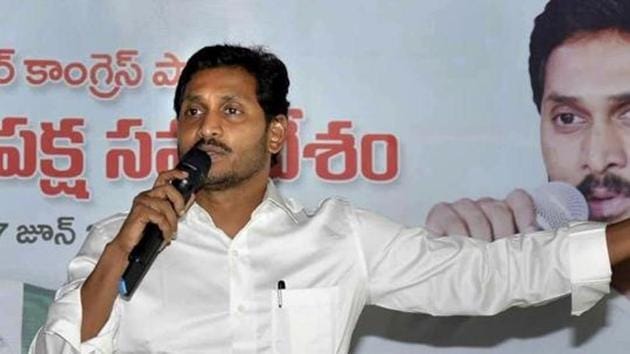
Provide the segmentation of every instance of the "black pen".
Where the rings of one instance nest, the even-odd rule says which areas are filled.
[[[286,287],[285,281],[283,280],[279,280],[277,286],[277,295],[278,307],[281,308],[282,308],[282,289],[283,291]]]

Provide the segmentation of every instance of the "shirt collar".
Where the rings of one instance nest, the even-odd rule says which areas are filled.
[[[291,199],[287,200],[283,197],[273,181],[269,178],[264,196],[261,203],[254,211],[252,215],[257,214],[263,205],[269,203],[279,208],[285,212],[296,224],[300,222],[303,207]],[[196,203],[195,202],[186,215],[185,218],[192,217],[202,221],[209,221],[214,225],[211,217],[201,206]]]
[[[296,214],[298,212],[302,209],[299,205],[296,205],[290,201],[288,201],[283,197],[273,181],[269,178],[263,202],[264,204],[267,200],[271,203],[283,210],[295,223],[298,223],[298,218]]]

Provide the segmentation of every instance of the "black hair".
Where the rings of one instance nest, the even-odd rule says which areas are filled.
[[[552,0],[547,3],[543,12],[536,17],[534,27],[530,37],[530,47],[529,68],[530,80],[533,93],[533,100],[540,113],[545,79],[545,68],[549,57],[555,48],[577,35],[593,33],[609,30],[625,33],[630,33],[630,0]]]

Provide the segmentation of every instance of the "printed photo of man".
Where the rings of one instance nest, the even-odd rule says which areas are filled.
[[[630,0],[551,0],[536,20],[530,39],[529,70],[534,102],[540,114],[540,132],[542,153],[549,181],[561,181],[575,186],[584,196],[588,204],[590,220],[613,223],[630,217]],[[531,195],[517,188],[503,200],[488,198],[473,200],[465,198],[452,203],[438,203],[428,213],[426,224],[437,235],[465,234],[474,237],[492,240],[518,232],[529,232],[537,227],[533,201]],[[613,286],[620,292],[630,295],[630,285],[613,278]],[[630,263],[619,266],[630,271]]]

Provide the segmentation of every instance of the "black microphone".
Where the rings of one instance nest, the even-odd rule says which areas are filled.
[[[165,244],[162,232],[156,224],[152,223],[148,223],[144,229],[142,238],[139,242],[132,250],[128,258],[129,263],[119,283],[119,293],[125,298],[130,299],[155,259],[157,255],[165,246]],[[171,183],[175,188],[183,197],[186,204],[192,194],[200,188],[210,169],[211,165],[211,160],[208,154],[194,146],[182,158],[175,169],[188,172],[188,177],[184,179],[175,179]]]

